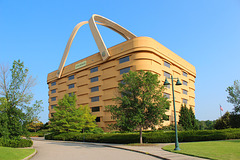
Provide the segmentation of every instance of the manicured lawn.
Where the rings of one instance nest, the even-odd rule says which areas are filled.
[[[20,160],[28,156],[33,153],[34,153],[35,149],[22,149],[18,148],[2,147],[0,145],[0,160]]]
[[[225,160],[239,160],[240,158],[240,140],[227,140],[223,141],[215,141],[199,142],[181,143],[180,146],[181,151],[174,151],[175,146],[174,145],[170,145],[163,147],[163,149],[168,151],[185,154],[208,158],[212,159]]]

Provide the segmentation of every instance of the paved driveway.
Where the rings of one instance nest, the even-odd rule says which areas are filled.
[[[106,147],[102,145],[98,145],[82,143],[70,142],[54,141],[50,141],[37,139],[35,138],[33,146],[38,150],[37,154],[30,160],[155,160],[160,159],[149,155],[115,148],[107,147]]]

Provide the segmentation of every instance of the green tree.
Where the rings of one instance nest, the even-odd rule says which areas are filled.
[[[188,109],[185,103],[183,106],[182,104],[180,111],[179,120],[178,124],[182,125],[185,130],[197,130],[198,128],[197,119],[196,121],[195,114],[194,115],[193,111],[191,107]]]
[[[114,124],[115,128],[124,131],[131,131],[139,129],[140,133],[140,143],[142,143],[142,130],[145,129],[154,127],[162,122],[166,117],[165,113],[167,108],[169,108],[169,103],[163,95],[164,86],[161,85],[158,79],[158,75],[150,72],[146,72],[141,70],[142,71],[134,72],[131,71],[127,74],[123,74],[123,78],[122,82],[118,84],[118,87],[120,94],[118,97],[114,98],[114,101],[116,101],[117,105],[110,105],[106,107],[111,113],[113,119],[116,120],[116,124]]]
[[[214,129],[215,121],[216,120],[212,121],[208,120],[204,121],[198,121],[197,119],[198,127],[199,125],[199,130],[213,130]]]
[[[43,123],[36,118],[28,125],[28,130],[31,131],[37,132],[39,130],[43,127]]]
[[[230,123],[230,113],[228,112],[226,112],[222,117],[216,120],[216,122],[214,126],[215,129],[224,129],[231,128]]]
[[[240,89],[239,82],[237,79],[235,82],[234,80],[234,85],[229,87],[228,87],[226,91],[228,92],[229,96],[227,96],[227,100],[228,102],[233,104],[234,108],[234,112],[237,114],[240,113]]]
[[[33,94],[31,93],[31,89],[34,85],[34,79],[28,73],[28,69],[24,68],[24,63],[19,60],[13,62],[12,68],[10,70],[6,67],[2,65],[0,67],[0,122],[1,126],[0,127],[0,136],[8,137],[13,138],[11,137],[16,137],[27,134],[27,125],[35,118],[39,116],[37,116],[42,110],[42,101],[36,101],[32,106],[31,103],[33,99]]]
[[[58,101],[58,105],[53,109],[57,112],[55,112],[52,118],[50,118],[50,129],[56,134],[67,132],[83,132],[83,130],[91,130],[95,128],[97,126],[95,122],[96,116],[92,115],[91,116],[90,109],[88,106],[81,106],[78,108],[76,108],[76,97],[75,95],[69,96],[67,93],[62,99]]]

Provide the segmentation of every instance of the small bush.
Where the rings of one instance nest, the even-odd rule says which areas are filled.
[[[33,143],[31,139],[14,138],[12,139],[4,138],[0,138],[0,146],[9,147],[17,148],[30,147],[34,144]]]

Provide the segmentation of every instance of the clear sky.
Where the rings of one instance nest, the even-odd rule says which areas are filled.
[[[196,88],[195,94],[196,94],[195,104],[196,118],[200,120],[214,120],[220,117],[219,105],[220,103],[225,111],[232,111],[233,106],[226,101],[227,97],[226,88],[233,84],[234,80],[240,80],[240,1],[238,0],[173,0],[169,1],[163,0],[142,0],[132,1],[128,0],[110,1],[105,0],[85,1],[78,0],[74,1],[48,0],[35,1],[31,0],[0,0],[0,64],[7,64],[11,67],[12,61],[21,59],[30,70],[31,75],[37,78],[37,84],[32,91],[35,95],[35,98],[44,102],[44,112],[41,113],[41,121],[48,122],[48,97],[47,74],[57,69],[61,60],[68,39],[75,25],[82,21],[88,21],[92,14],[98,14],[110,19],[126,28],[138,36],[146,36],[151,37],[159,42],[195,66],[197,74],[195,86]],[[79,30],[74,40],[67,60],[66,65],[98,52],[98,50],[91,33],[88,25],[86,25]],[[100,26],[99,29],[108,48],[124,41],[119,35],[110,30]]]

